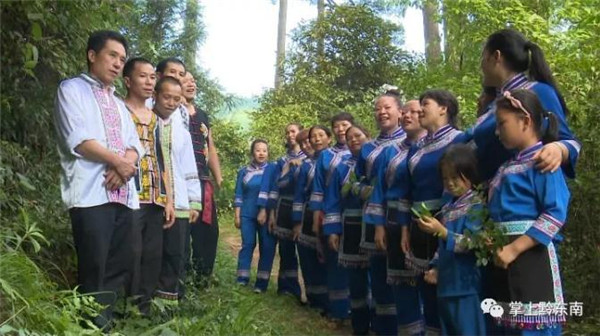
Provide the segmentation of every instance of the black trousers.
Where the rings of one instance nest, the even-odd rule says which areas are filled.
[[[158,287],[156,293],[158,297],[165,299],[174,301],[178,300],[180,287],[180,279],[182,274],[184,263],[184,247],[185,237],[189,224],[189,219],[185,218],[177,218],[173,226],[163,231],[162,264],[159,278]]]
[[[141,204],[140,209],[134,211],[132,242],[134,257],[132,272],[131,291],[131,295],[137,298],[138,305],[142,313],[148,313],[151,300],[157,286],[161,268],[163,239],[164,207],[154,204]]]
[[[112,318],[112,312],[118,296],[121,291],[126,291],[125,287],[130,280],[133,255],[131,240],[133,210],[123,205],[116,203],[109,203],[86,208],[73,208],[69,210],[78,263],[78,280],[80,293],[92,293],[98,303],[108,306],[100,315],[94,318],[94,323],[99,327],[104,327]]]
[[[216,205],[213,198],[212,220],[214,221],[209,225],[202,222],[202,212],[196,222],[192,223],[186,236],[186,249],[185,253],[186,259],[186,270],[193,268],[199,277],[209,277],[212,273],[216,257],[217,245],[219,234]],[[202,181],[203,185],[211,182]],[[190,237],[191,239],[191,254],[190,251]]]

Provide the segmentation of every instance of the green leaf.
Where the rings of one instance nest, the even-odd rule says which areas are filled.
[[[32,185],[27,177],[19,173],[16,173],[16,174],[19,179],[20,184],[27,189],[32,191],[37,189]]]
[[[33,22],[31,32],[32,30],[32,35],[35,41],[37,41],[41,40],[42,36],[42,30],[40,24],[36,22]]]

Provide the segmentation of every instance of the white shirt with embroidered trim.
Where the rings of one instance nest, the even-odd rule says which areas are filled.
[[[100,109],[92,91],[92,86],[103,86],[100,82],[85,73],[79,76],[65,80],[59,85],[55,102],[54,118],[58,137],[58,149],[62,168],[61,177],[61,192],[63,202],[67,208],[98,206],[109,202],[107,192],[103,184],[105,180],[104,174],[107,168],[107,164],[88,160],[75,151],[76,147],[87,140],[94,140],[104,147],[108,148],[104,124]],[[139,159],[144,153],[134,123],[122,100],[114,95],[114,86],[108,88],[111,97],[115,102],[119,111],[121,126],[121,134],[125,148],[136,150]],[[139,200],[134,180],[132,177],[127,184],[128,189],[127,206],[132,209],[139,209]]]

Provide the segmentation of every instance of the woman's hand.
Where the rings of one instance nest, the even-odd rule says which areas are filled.
[[[564,158],[568,157],[568,150],[565,145],[559,142],[552,142],[543,146],[539,151],[534,154],[533,158],[537,163],[535,167],[543,173],[550,172],[554,172],[558,170],[562,164],[564,160]]]
[[[435,285],[437,284],[438,277],[438,273],[437,268],[432,268],[424,273],[424,281],[428,283],[428,284]]]
[[[409,256],[411,252],[410,247],[410,234],[409,230],[407,226],[403,226],[402,228],[401,243],[401,248],[404,254]]]
[[[329,247],[333,250],[337,252],[339,248],[339,235],[335,234],[333,234],[328,237]]]
[[[494,261],[497,266],[506,270],[510,264],[520,255],[513,246],[512,244],[509,244],[497,250],[497,252]]]
[[[376,249],[386,251],[387,249],[387,243],[386,238],[385,227],[383,226],[377,226],[375,227],[375,231],[374,240],[376,245]]]
[[[420,229],[425,232],[431,234],[445,238],[447,234],[447,230],[435,217],[424,216],[415,220],[417,222]]]
[[[239,215],[236,215],[234,219],[234,223],[236,228],[239,229],[240,229],[241,225],[241,221]]]
[[[259,211],[257,218],[259,225],[264,225],[267,219],[267,215],[266,210],[265,208],[261,208]]]

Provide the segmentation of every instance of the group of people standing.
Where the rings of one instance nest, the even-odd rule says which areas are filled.
[[[218,187],[222,181],[218,159],[207,114],[195,106],[196,88],[194,77],[177,57],[164,59],[155,66],[149,60],[139,57],[128,59],[128,43],[122,35],[113,31],[96,31],[89,36],[87,47],[88,72],[60,82],[55,103],[55,119],[62,170],[61,179],[62,198],[69,211],[77,257],[79,291],[94,295],[97,302],[105,306],[100,315],[90,317],[97,326],[106,330],[110,328],[115,304],[121,293],[131,297],[143,315],[150,314],[152,299],[162,299],[166,303],[175,304],[184,297],[183,280],[187,270],[196,273],[195,284],[206,284],[210,279],[215,259],[218,236],[217,216],[209,170]],[[116,96],[114,82],[122,73],[127,94],[123,99]]]
[[[558,260],[557,244],[563,239],[560,233],[567,217],[569,193],[565,178],[573,178],[580,145],[565,122],[568,110],[540,48],[517,31],[506,29],[491,34],[486,41],[480,58],[484,89],[479,101],[478,120],[464,132],[457,125],[459,110],[457,99],[448,90],[427,90],[416,99],[403,102],[397,90],[389,90],[375,100],[374,112],[379,134],[375,139],[347,112],[338,113],[331,120],[331,129],[323,125],[314,125],[308,128],[292,121],[284,130],[288,153],[274,162],[270,162],[267,141],[255,139],[250,146],[251,163],[238,171],[235,196],[235,226],[241,230],[242,240],[237,272],[237,283],[249,285],[252,256],[258,239],[260,255],[254,290],[258,293],[266,292],[277,244],[280,258],[277,292],[291,294],[300,300],[301,288],[298,279],[298,266],[302,272],[307,303],[337,324],[350,319],[354,334],[403,335],[441,334],[452,335],[518,334],[559,335],[567,317],[542,307],[548,304],[564,304]],[[502,233],[506,242],[492,251],[493,257],[487,267],[478,266],[473,241],[487,234],[486,247],[494,246],[496,237],[484,231],[489,221]],[[490,298],[502,308],[505,314],[483,315],[481,301]],[[522,303],[523,310],[514,312],[509,306],[516,301]]]

